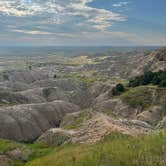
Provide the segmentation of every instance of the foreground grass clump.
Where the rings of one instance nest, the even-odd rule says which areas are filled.
[[[48,166],[46,165],[53,166],[165,166],[166,164],[166,131],[161,131],[161,132],[144,136],[138,137],[132,137],[116,133],[109,136],[102,141],[94,145],[67,145],[61,148],[57,148],[49,154],[44,157],[35,160],[26,164],[26,166]]]
[[[5,153],[7,151],[17,148],[23,148],[23,145],[22,144],[7,140],[1,139],[0,140],[0,153]]]
[[[51,147],[45,144],[41,143],[35,143],[31,144],[23,143],[19,143],[14,141],[2,139],[0,139],[0,154],[5,155],[6,155],[7,152],[15,149],[29,149],[31,151],[31,155],[29,157],[29,161],[33,160],[33,159],[41,157],[46,155],[52,151],[55,147]],[[17,160],[12,160],[11,158],[11,162],[12,166],[21,166],[25,165],[25,163],[21,161]],[[0,164],[1,166],[1,162]]]

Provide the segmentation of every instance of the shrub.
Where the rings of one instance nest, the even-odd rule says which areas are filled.
[[[161,81],[158,75],[155,75],[152,80],[152,84],[154,85],[158,85],[160,82]]]
[[[9,76],[7,74],[3,74],[4,81],[5,80],[9,80]]]
[[[166,80],[164,80],[160,82],[159,87],[166,87]]]
[[[129,81],[129,87],[134,87],[142,85],[147,85],[149,84],[158,85],[164,80],[166,80],[166,70],[163,71],[161,70],[157,72],[153,72],[149,71],[144,73],[143,75],[139,76],[136,77],[130,80]]]
[[[54,74],[53,78],[57,78],[57,76],[58,75]]]
[[[112,94],[113,96],[118,95],[123,92],[125,91],[125,89],[123,85],[124,84],[120,84],[120,83],[116,85],[112,90]]]
[[[45,98],[46,96],[46,98],[51,94],[51,90],[49,88],[45,88],[44,90],[43,88],[43,94]]]

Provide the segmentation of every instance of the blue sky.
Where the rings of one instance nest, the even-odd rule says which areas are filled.
[[[0,0],[0,45],[117,45],[127,46],[132,45],[166,45],[166,0]]]

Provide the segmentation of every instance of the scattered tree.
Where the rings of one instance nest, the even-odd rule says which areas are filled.
[[[166,87],[166,80],[162,80],[159,85],[159,87]]]
[[[123,85],[124,84],[120,84],[120,83],[116,85],[112,90],[112,94],[113,96],[118,95],[123,92],[125,91],[125,89]]]
[[[53,77],[54,79],[58,77],[57,76],[55,73]]]
[[[134,87],[142,85],[146,85],[151,84],[156,85],[160,85],[160,83],[164,80],[166,80],[166,70],[163,71],[161,70],[157,72],[153,72],[149,71],[144,73],[143,75],[136,77],[135,78],[130,80],[129,83],[129,87]]]

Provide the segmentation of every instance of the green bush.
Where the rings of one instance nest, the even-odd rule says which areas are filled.
[[[161,82],[165,80],[166,80],[166,70],[163,71],[161,70],[157,72],[153,72],[149,71],[144,73],[143,75],[139,76],[136,77],[130,80],[129,81],[129,87],[134,87],[138,86],[151,84],[156,85],[160,85]]]
[[[162,87],[166,87],[166,80],[164,80],[160,82],[159,86]]]
[[[125,89],[123,85],[124,84],[120,84],[120,83],[116,85],[112,90],[112,94],[113,96],[118,95],[125,91]]]
[[[159,84],[161,80],[158,75],[155,75],[152,80],[152,84],[154,85],[158,85]]]

